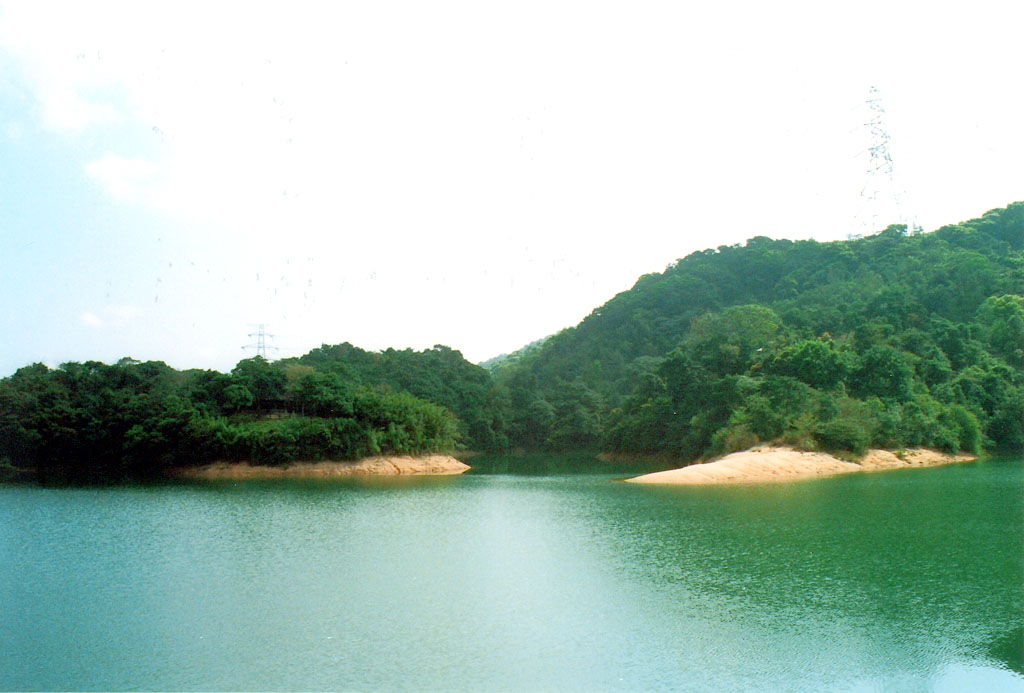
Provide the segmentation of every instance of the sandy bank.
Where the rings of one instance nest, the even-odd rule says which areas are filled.
[[[640,476],[626,480],[631,483],[699,485],[710,484],[777,482],[848,473],[929,466],[974,460],[975,456],[966,454],[954,455],[924,448],[904,450],[901,456],[887,450],[872,450],[857,462],[847,462],[825,453],[800,451],[781,447],[759,446],[746,451],[731,454],[715,461]]]
[[[245,463],[220,462],[198,467],[173,469],[170,475],[175,478],[213,480],[237,480],[291,478],[320,478],[353,476],[457,475],[469,470],[469,466],[448,455],[433,454],[420,456],[371,457],[356,461],[295,462],[279,466],[256,466]]]

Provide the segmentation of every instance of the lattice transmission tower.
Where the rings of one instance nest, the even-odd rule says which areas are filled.
[[[255,342],[243,346],[242,349],[247,350],[254,349],[257,355],[261,356],[266,359],[268,350],[276,352],[278,348],[267,344],[267,339],[272,339],[276,336],[266,332],[264,323],[259,323],[256,332],[247,334],[249,338],[256,338]]]
[[[891,224],[904,224],[912,234],[921,230],[907,208],[906,191],[895,175],[895,168],[890,146],[891,139],[886,122],[886,115],[881,94],[877,86],[871,86],[866,103],[870,115],[865,125],[871,142],[865,152],[870,156],[866,167],[866,179],[860,194],[859,228],[862,235],[872,234]]]

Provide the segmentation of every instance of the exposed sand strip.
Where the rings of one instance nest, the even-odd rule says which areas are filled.
[[[632,483],[701,485],[712,484],[779,482],[855,472],[917,467],[969,461],[976,459],[973,455],[964,454],[954,455],[923,448],[905,450],[900,457],[887,450],[872,450],[856,463],[844,461],[825,453],[797,451],[789,448],[764,446],[731,454],[715,461],[640,476],[625,480]]]
[[[247,463],[219,462],[198,467],[174,468],[169,475],[177,478],[211,480],[237,480],[291,478],[317,478],[359,476],[457,475],[469,470],[469,466],[448,455],[433,454],[420,456],[373,457],[351,462],[331,461],[307,462],[294,462],[279,466],[254,466]]]

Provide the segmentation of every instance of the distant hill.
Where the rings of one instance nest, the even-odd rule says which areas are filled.
[[[481,367],[492,373],[516,363],[524,357],[538,350],[551,336],[547,336],[534,341],[509,354],[501,354],[479,363]]]

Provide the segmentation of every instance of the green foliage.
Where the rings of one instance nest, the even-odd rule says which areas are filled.
[[[869,405],[861,401],[844,397],[838,401],[835,415],[819,424],[815,432],[816,440],[822,449],[834,451],[849,451],[856,455],[864,454],[870,446],[875,430],[875,421]]]
[[[849,382],[851,389],[857,396],[864,397],[872,396],[905,400],[911,396],[914,372],[906,357],[898,350],[892,347],[877,344],[870,347],[862,356],[859,363],[850,375]]]
[[[284,371],[278,366],[269,362],[261,356],[257,356],[240,361],[232,371],[234,385],[245,387],[254,399],[256,404],[261,410],[274,405],[283,395],[287,378]]]
[[[830,389],[847,380],[856,363],[855,356],[850,351],[837,349],[832,340],[802,340],[794,344],[783,348],[772,355],[771,359],[766,362],[764,370],[767,372],[795,378],[813,387],[824,389]]]
[[[122,476],[158,473],[167,466],[228,459],[275,463],[298,459],[347,459],[383,452],[422,452],[462,447],[499,452],[552,450],[585,452],[600,449],[690,459],[771,441],[858,453],[870,446],[931,446],[949,450],[1024,450],[1024,201],[933,233],[909,235],[897,225],[868,238],[828,243],[751,238],[747,243],[695,252],[611,299],[580,323],[492,365],[493,375],[448,347],[367,352],[349,344],[324,345],[299,358],[271,363],[260,357],[240,361],[230,374],[196,370],[179,372],[160,362],[67,363],[54,370],[37,363],[0,380],[0,458],[6,466],[37,468],[41,473]]]
[[[604,407],[587,421],[601,420],[605,449],[692,459],[766,441],[858,453],[870,446],[901,447],[924,445],[949,450],[1024,450],[1024,201],[930,234],[909,234],[899,225],[867,238],[833,243],[773,240],[758,235],[745,244],[695,252],[658,274],[649,274],[599,308],[575,328],[564,330],[500,372],[501,383],[510,389],[513,439],[524,448],[550,448],[567,439],[584,446],[589,437],[574,440],[565,426],[553,437],[557,417],[552,406],[567,382],[588,389]]]
[[[979,333],[981,338],[988,346],[992,354],[1003,359],[1009,364],[1020,365],[1024,362],[1024,297],[1017,295],[990,296],[978,310]]]
[[[141,363],[126,359],[113,366],[95,362],[63,364],[57,371],[36,363],[0,381],[0,456],[13,466],[36,469],[42,477],[131,477],[158,474],[169,466],[186,466],[220,459],[275,464],[296,460],[351,459],[378,453],[411,454],[454,449],[458,444],[458,422],[449,410],[405,393],[394,393],[344,382],[335,373],[300,372],[291,398],[285,396],[286,372],[259,357],[241,362],[230,376],[198,371],[181,374],[161,363]],[[259,412],[272,407],[276,412],[272,417]]]
[[[349,417],[353,415],[355,403],[355,388],[349,383],[332,373],[323,373],[315,371],[301,377],[296,384],[293,394],[295,403],[303,414],[321,417]]]
[[[596,448],[601,438],[603,428],[602,421],[603,403],[599,395],[586,386],[582,380],[578,379],[570,383],[565,383],[555,392],[551,408],[552,417],[549,429],[548,447],[563,450],[591,450]]]
[[[222,401],[225,409],[230,412],[235,412],[252,407],[257,399],[246,385],[236,384],[232,384],[224,388]]]
[[[737,374],[745,372],[752,364],[758,354],[766,351],[782,327],[781,321],[774,311],[762,305],[740,305],[727,308],[721,312],[706,314],[695,320],[685,340],[686,349],[699,364],[710,371],[725,374]]]
[[[507,395],[493,380],[487,370],[465,360],[460,352],[441,345],[422,351],[388,349],[378,353],[365,351],[348,343],[337,345],[324,345],[297,359],[289,359],[279,362],[284,370],[313,367],[321,385],[329,375],[353,387],[364,386],[382,387],[395,392],[405,392],[448,409],[457,416],[460,438],[466,447],[483,450],[504,450],[508,445],[507,427],[508,407]],[[309,391],[299,395],[310,373],[295,378],[294,391],[297,397],[309,396]]]

